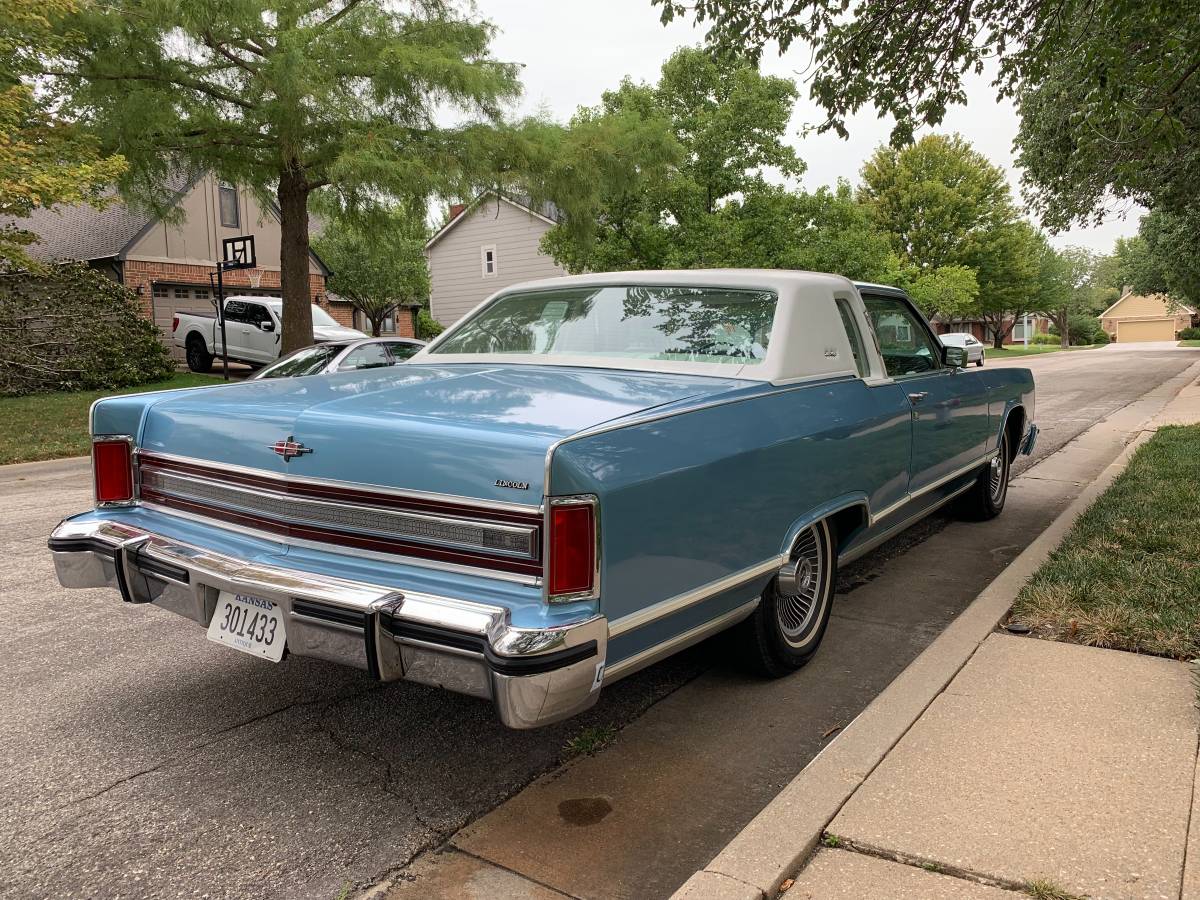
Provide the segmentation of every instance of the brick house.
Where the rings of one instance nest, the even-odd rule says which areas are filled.
[[[39,239],[27,250],[32,257],[48,260],[80,260],[136,291],[144,315],[157,324],[170,345],[172,320],[176,312],[212,312],[216,285],[212,278],[224,238],[246,234],[255,235],[257,269],[228,271],[224,276],[226,295],[280,296],[280,233],[278,209],[261,205],[251,192],[222,182],[209,173],[192,177],[176,176],[166,188],[173,193],[163,205],[170,212],[164,217],[115,202],[101,210],[82,204],[36,210],[32,216],[12,224],[35,234]],[[360,328],[354,307],[325,290],[329,270],[315,253],[309,253],[309,290],[312,300],[342,324]],[[414,335],[414,310],[406,309],[395,319],[399,335]]]
[[[988,346],[993,344],[991,333],[982,319],[957,320],[948,320],[936,315],[930,320],[936,334],[961,333],[969,333],[982,343]],[[1037,334],[1045,334],[1049,332],[1050,320],[1046,317],[1031,314],[1028,318],[1031,338]],[[1018,319],[1006,336],[1003,342],[1005,346],[1023,343],[1024,319]],[[1009,324],[1010,320],[1005,320],[1005,326]]]
[[[452,204],[447,222],[426,244],[425,251],[430,273],[430,310],[432,317],[444,326],[451,325],[497,290],[522,281],[566,275],[565,271],[539,249],[542,236],[557,223],[558,210],[549,203],[535,209],[529,204],[488,191],[471,204]]]

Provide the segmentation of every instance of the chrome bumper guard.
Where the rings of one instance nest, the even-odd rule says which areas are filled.
[[[1035,424],[1031,423],[1027,434],[1020,448],[1021,455],[1031,455],[1034,451],[1039,433],[1039,427]]]
[[[510,626],[505,608],[241,560],[112,521],[64,521],[48,539],[59,583],[68,588],[116,587],[126,603],[153,603],[207,627],[222,590],[264,597],[279,603],[285,615],[288,652],[356,667],[383,681],[404,679],[491,700],[505,725],[520,729],[539,727],[574,715],[596,703],[606,652],[607,622],[601,615],[562,627],[527,629]]]

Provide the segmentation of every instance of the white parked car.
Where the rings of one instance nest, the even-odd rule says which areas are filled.
[[[409,338],[382,337],[348,341],[330,341],[299,349],[261,370],[254,378],[261,379],[304,376],[391,366],[405,361],[425,346],[425,341]]]
[[[944,346],[964,348],[967,352],[967,364],[974,362],[977,366],[983,367],[985,360],[985,352],[984,345],[970,333],[947,333],[939,336],[940,340]]]
[[[282,300],[278,298],[250,296],[232,296],[225,299],[226,334],[229,345],[228,355],[231,360],[256,365],[275,362],[280,356]],[[175,345],[185,349],[187,364],[194,372],[209,372],[215,357],[221,356],[221,330],[214,314],[178,313],[173,320],[173,336]],[[312,308],[313,338],[316,343],[367,338],[363,332],[341,325],[324,310],[314,304]]]

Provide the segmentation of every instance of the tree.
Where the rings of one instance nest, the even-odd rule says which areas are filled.
[[[737,230],[736,211],[725,211],[730,204],[747,204],[780,194],[762,176],[768,167],[786,176],[800,175],[804,166],[784,139],[797,91],[790,80],[761,75],[754,66],[716,59],[697,49],[685,48],[676,52],[663,66],[657,85],[636,84],[626,79],[617,90],[604,93],[599,108],[581,110],[570,123],[568,146],[588,146],[586,138],[598,134],[614,144],[633,135],[654,137],[650,166],[643,165],[644,150],[606,156],[615,161],[584,220],[568,214],[567,224],[550,230],[543,247],[569,271],[709,266],[727,263],[735,249],[727,241]]]
[[[1036,310],[1049,318],[1061,339],[1061,346],[1066,347],[1070,344],[1071,318],[1082,315],[1096,316],[1102,306],[1103,289],[1096,284],[1096,272],[1098,256],[1084,247],[1068,247],[1060,251],[1053,248],[1042,237],[1039,258],[1039,288]]]
[[[1200,243],[1200,214],[1193,210],[1174,212],[1155,208],[1144,216],[1139,225],[1139,233],[1124,250],[1125,274],[1129,283],[1139,294],[1166,293],[1172,304],[1200,305],[1200,266],[1196,259],[1196,248]]]
[[[993,342],[994,349],[1000,349],[1018,320],[1033,308],[1039,277],[1039,233],[1026,221],[1017,221],[997,227],[980,245],[973,255],[979,282],[982,286],[976,305],[976,310]]]
[[[469,184],[487,182],[513,158],[519,164],[533,152],[512,134],[497,130],[503,103],[519,94],[516,66],[497,61],[488,52],[493,29],[451,0],[117,0],[104,4],[87,4],[63,21],[63,29],[79,36],[43,68],[66,108],[96,135],[105,151],[120,149],[131,165],[120,185],[127,196],[152,204],[166,175],[175,167],[212,170],[222,178],[249,186],[264,201],[276,199],[281,220],[282,348],[285,352],[312,342],[308,273],[310,194],[327,185],[348,208],[372,207],[382,199],[423,197],[434,191],[466,193]],[[457,128],[438,125],[448,110],[473,118]]]
[[[898,261],[897,281],[924,299],[920,302],[928,315],[937,314],[951,321],[981,317],[998,347],[1019,315],[1026,312],[1034,287],[1036,265],[1032,226],[1020,219],[1003,171],[977,152],[960,136],[929,135],[904,148],[880,147],[864,166],[859,198],[871,213],[878,228],[887,235]]]
[[[55,25],[79,9],[73,0],[7,0],[0,22],[0,218],[24,219],[37,207],[84,202],[100,204],[106,200],[106,190],[125,169],[125,161],[118,155],[102,157],[95,141],[76,126],[57,117],[45,96],[37,96],[29,80],[44,55],[61,51],[68,39],[55,34]],[[22,250],[35,236],[12,226],[0,227],[0,262],[12,266],[29,266],[31,262]]]
[[[368,319],[373,336],[380,336],[385,319],[394,314],[402,304],[427,303],[429,295],[429,273],[423,250],[427,236],[423,218],[418,212],[399,209],[377,215],[369,225],[350,219],[332,219],[315,243],[316,250],[333,271],[328,283],[329,289],[348,301]]]
[[[991,60],[998,95],[1017,98],[1022,121],[1018,142],[1029,194],[1044,223],[1053,228],[1099,216],[1112,196],[1182,211],[1200,190],[1200,4],[1175,0],[970,0],[894,0],[887,2],[832,0],[650,0],[662,8],[663,21],[686,15],[709,25],[708,40],[717,50],[756,59],[771,40],[784,52],[795,40],[813,45],[809,94],[826,113],[817,130],[834,130],[845,137],[848,117],[868,104],[897,120],[891,140],[898,146],[910,141],[918,124],[938,126],[950,104],[966,104],[965,77],[982,73]]]
[[[859,198],[871,211],[878,226],[890,239],[894,253],[905,263],[924,271],[947,265],[965,264],[997,228],[1015,221],[1017,213],[1003,172],[970,146],[961,136],[929,135],[902,149],[881,146],[863,166]]]

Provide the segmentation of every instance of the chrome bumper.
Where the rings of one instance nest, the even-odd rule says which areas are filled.
[[[1031,455],[1034,451],[1039,433],[1039,427],[1032,422],[1020,448],[1021,455]]]
[[[113,521],[65,521],[56,528],[49,541],[59,583],[68,588],[115,587],[127,603],[153,603],[207,627],[222,590],[264,597],[279,603],[285,615],[288,652],[357,667],[384,681],[405,679],[491,700],[505,725],[522,729],[542,726],[577,714],[595,703],[603,674],[608,628],[602,615],[566,626],[528,630],[510,626],[506,609],[387,586],[358,582],[233,558]]]

